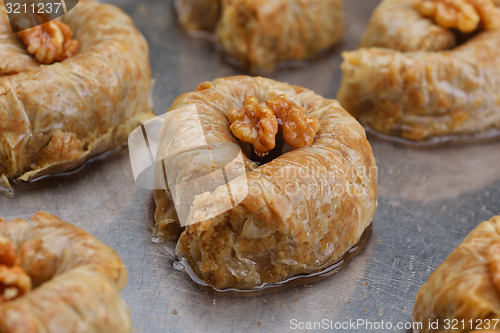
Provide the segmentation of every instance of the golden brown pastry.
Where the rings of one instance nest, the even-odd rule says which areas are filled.
[[[339,42],[344,32],[343,0],[259,0],[255,1],[237,0],[177,0],[176,5],[180,23],[185,30],[192,33],[203,32],[214,33],[218,42],[226,52],[251,69],[256,70],[273,70],[279,62],[285,62],[305,59]]]
[[[13,34],[3,1],[0,1],[0,72],[0,76],[11,74],[15,74],[37,68],[39,63],[27,53],[22,41],[18,38],[17,34]]]
[[[0,220],[0,331],[5,333],[16,332],[103,332],[132,332],[128,307],[120,297],[119,292],[127,283],[127,272],[123,264],[114,251],[86,232],[57,218],[49,213],[37,212],[31,219],[31,223],[21,219],[13,219],[9,221]]]
[[[156,236],[180,230],[179,217],[184,228],[177,244],[178,256],[186,259],[196,274],[209,284],[221,289],[229,288],[250,289],[264,284],[280,282],[298,274],[316,272],[341,259],[348,250],[355,245],[372,220],[377,204],[376,163],[362,126],[341,107],[337,101],[325,99],[304,88],[259,77],[236,76],[201,83],[195,91],[187,93],[177,98],[166,115],[173,114],[172,119],[164,122],[159,137],[156,180],[164,189],[155,191],[156,204],[155,229]],[[242,109],[244,101],[253,96],[260,103],[272,103],[286,99],[303,110],[307,118],[319,122],[319,129],[309,145],[288,151],[260,166],[250,160],[252,148],[233,137],[228,113],[233,109]],[[310,135],[307,130],[297,128],[295,133],[302,140]],[[224,178],[217,184],[216,174],[224,169]],[[276,147],[269,155],[275,154],[280,147]]]
[[[500,74],[500,31],[494,22],[500,22],[500,10],[494,7],[492,0],[461,0],[471,12],[471,21],[466,21],[453,9],[453,16],[445,16],[449,21],[443,22],[440,12],[419,8],[424,3],[438,4],[443,7],[447,0],[384,0],[375,11],[368,26],[359,50],[343,53],[344,61],[342,65],[343,77],[338,96],[339,102],[365,125],[383,134],[410,140],[414,142],[441,143],[446,141],[477,138],[487,138],[500,135],[500,82],[497,78]],[[477,33],[467,36],[466,42],[460,45],[449,27],[455,27],[464,31],[479,29]],[[484,4],[474,7],[466,1]]]
[[[62,17],[62,21],[70,27],[81,48],[72,58],[49,65],[40,65],[33,57],[29,56],[20,39],[11,33],[3,4],[0,8],[0,74],[9,74],[0,77],[0,178],[16,178],[25,181],[45,175],[58,173],[76,168],[92,157],[123,145],[131,131],[140,124],[151,117],[152,113],[150,68],[147,43],[128,16],[115,6],[84,0]]]
[[[413,312],[413,321],[424,323],[421,332],[468,332],[476,330],[500,330],[500,216],[495,216],[490,220],[482,223],[466,237],[464,241],[436,270],[418,292]],[[433,330],[428,327],[428,321],[434,322],[438,321],[439,327]]]

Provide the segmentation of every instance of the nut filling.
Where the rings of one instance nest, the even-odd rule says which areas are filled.
[[[320,127],[319,121],[314,117],[307,117],[305,113],[305,109],[287,98],[284,94],[278,97],[259,103],[256,97],[252,96],[246,97],[243,103],[243,108],[239,110],[233,108],[229,113],[230,128],[233,134],[239,139],[245,142],[252,144],[257,155],[261,157],[266,156],[271,150],[275,148],[276,142],[275,138],[278,130],[282,130],[283,140],[294,149],[303,147],[311,144]]]
[[[423,16],[434,19],[436,23],[445,28],[456,28],[462,32],[466,33],[471,32],[477,29],[480,23],[485,30],[495,30],[500,28],[500,13],[492,0],[425,0],[416,2],[416,8]]]
[[[32,284],[31,279],[20,265],[20,260],[16,249],[10,240],[4,237],[0,236],[0,304],[3,302],[10,301],[23,295],[31,290]]]
[[[62,61],[75,55],[79,49],[79,44],[77,40],[72,39],[73,31],[68,25],[58,20],[54,20],[44,24],[19,32],[18,35],[22,40],[30,54],[34,55],[37,60],[43,64],[49,64]]]

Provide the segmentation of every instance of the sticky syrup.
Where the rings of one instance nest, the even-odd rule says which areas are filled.
[[[436,137],[432,137],[423,141],[417,141],[395,136],[384,134],[377,131],[364,123],[365,130],[368,135],[384,141],[394,143],[398,145],[414,148],[427,148],[448,146],[452,145],[471,144],[492,142],[500,140],[500,128],[493,128],[480,133],[458,135],[458,134]]]
[[[27,181],[23,181],[18,179],[10,179],[11,189],[6,186],[0,186],[0,192],[8,195],[9,196],[13,196],[16,191],[30,190],[64,182],[81,176],[87,172],[90,169],[108,160],[116,157],[122,154],[126,150],[124,145],[109,151],[107,151],[88,160],[80,166],[72,170],[55,174],[45,175]]]
[[[202,291],[221,296],[228,296],[251,297],[260,295],[264,293],[276,292],[306,284],[310,284],[324,279],[332,275],[339,273],[340,270],[345,267],[352,258],[361,252],[369,237],[371,227],[371,223],[365,230],[357,244],[344,254],[343,258],[336,262],[318,271],[306,274],[302,274],[291,277],[281,282],[269,284],[265,283],[257,287],[251,289],[243,290],[232,288],[222,289],[218,289],[202,280],[193,270],[185,258],[183,258],[173,263],[173,267],[177,270],[185,272],[192,280],[197,287]]]

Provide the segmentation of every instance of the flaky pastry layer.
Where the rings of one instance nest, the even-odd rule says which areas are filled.
[[[255,1],[237,0],[177,0],[176,6],[180,22],[184,29],[190,32],[206,31],[215,34],[218,42],[229,54],[251,69],[260,70],[273,70],[279,62],[284,62],[305,59],[339,42],[344,32],[344,12],[342,0],[259,0]]]
[[[500,30],[480,32],[467,40],[464,44],[457,46],[457,40],[451,31],[420,15],[415,7],[416,0],[384,0],[375,11],[365,33],[360,50],[343,53],[344,61],[342,65],[343,77],[338,95],[339,103],[366,125],[383,134],[416,141],[425,141],[448,137],[452,138],[496,135],[500,134],[500,57],[498,53],[500,46]]]
[[[115,6],[84,0],[61,18],[71,27],[80,45],[80,50],[74,57],[49,65],[40,65],[28,55],[17,36],[11,33],[5,11],[0,11],[0,32],[6,39],[0,37],[0,73],[5,75],[0,77],[0,176],[28,180],[45,175],[58,173],[76,168],[92,157],[121,146],[126,142],[128,134],[136,127],[152,116],[151,90],[152,86],[147,42],[133,24],[130,18]]]
[[[435,270],[418,292],[413,312],[413,320],[424,324],[423,329],[417,332],[468,332],[477,329],[488,332],[494,328],[499,329],[500,311],[500,216],[495,216],[490,220],[482,223],[468,235],[461,245],[451,253],[447,259]],[[434,321],[439,320],[439,326],[435,331],[426,324]],[[446,325],[446,320],[452,321],[457,319],[460,324],[452,329],[450,325]]]
[[[31,223],[21,219],[14,219],[7,221],[0,219],[0,235],[9,239],[14,245],[20,258],[22,268],[30,276],[34,289],[12,301],[0,302],[0,332],[79,332],[83,333],[98,332],[102,333],[115,332],[132,332],[131,321],[128,308],[118,292],[127,284],[127,272],[122,262],[113,250],[86,232],[46,212],[37,212],[31,219]]]
[[[180,185],[198,179],[226,166],[226,153],[231,161],[240,149],[244,156],[240,167],[247,170],[245,177],[231,178],[228,183],[236,199],[245,187],[249,191],[236,206],[214,217],[209,214],[224,204],[228,188],[224,185],[193,198],[183,194],[192,192],[192,187],[204,185],[193,183],[183,192],[182,185],[176,188],[175,196],[192,207],[186,225],[177,243],[177,251],[180,257],[185,257],[196,273],[209,284],[222,289],[230,287],[248,289],[267,283],[279,282],[298,274],[317,271],[339,260],[359,239],[372,220],[377,204],[376,163],[362,126],[341,107],[337,101],[325,99],[304,88],[259,77],[235,76],[202,83],[197,90],[178,97],[168,112],[175,112],[194,105],[198,112],[179,114],[175,128],[169,133],[176,133],[172,142],[163,140],[170,134],[160,132],[158,155],[176,157],[165,160],[164,168],[157,168],[157,184],[163,184],[164,189],[155,192],[157,206],[155,231],[159,232],[177,230],[179,225],[170,188],[162,178],[165,170],[169,184],[173,173]],[[306,115],[318,119],[320,127],[312,144],[287,152],[260,167],[249,159],[245,147],[232,135],[227,113],[233,108],[241,109],[246,96],[255,96],[260,103],[283,94],[298,105],[304,107]],[[196,122],[200,123],[211,154],[221,151],[216,159],[201,159],[205,146],[198,149],[185,149],[196,145],[197,138],[191,130]],[[228,178],[232,174],[237,165],[225,168]]]

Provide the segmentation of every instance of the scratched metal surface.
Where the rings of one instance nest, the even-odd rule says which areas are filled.
[[[173,246],[152,243],[149,224],[152,201],[151,193],[135,186],[126,152],[100,165],[92,167],[84,174],[67,181],[17,193],[14,198],[0,197],[0,216],[7,218],[18,217],[27,218],[39,210],[48,211],[88,231],[116,250],[128,268],[130,282],[121,294],[130,306],[134,326],[138,332],[290,332],[290,321],[311,322],[326,319],[341,322],[360,319],[396,323],[409,321],[416,293],[431,273],[476,225],[500,212],[500,143],[496,143],[428,150],[416,150],[399,147],[371,139],[379,170],[379,205],[366,246],[340,273],[317,283],[275,293],[249,298],[215,296],[201,291],[183,273],[173,269]],[[164,113],[177,95],[194,89],[199,82],[219,77],[245,73],[225,62],[209,42],[188,37],[177,27],[171,1],[159,0],[113,0],[129,14],[149,41],[155,82],[154,99],[157,113]],[[377,0],[346,0],[348,28],[343,44],[332,52],[303,68],[279,71],[272,78],[307,87],[328,98],[335,98],[340,82],[340,52],[356,47]],[[342,332],[367,331],[346,329]]]

